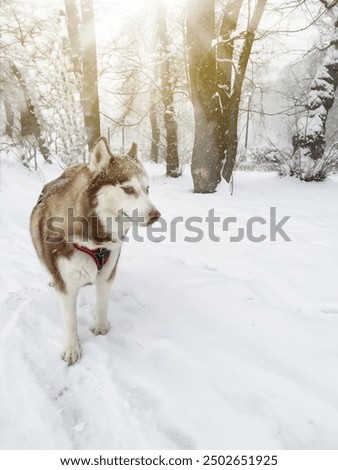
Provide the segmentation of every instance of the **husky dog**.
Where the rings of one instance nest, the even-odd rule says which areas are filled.
[[[92,152],[89,165],[79,164],[70,167],[57,179],[45,185],[37,203],[32,212],[30,226],[33,243],[39,258],[49,271],[54,282],[65,324],[65,341],[62,357],[70,366],[80,359],[81,353],[77,329],[76,308],[77,298],[80,287],[95,283],[96,287],[97,299],[95,320],[91,330],[95,335],[106,334],[109,329],[107,311],[109,290],[114,279],[124,236],[134,220],[133,213],[136,209],[138,214],[137,220],[139,225],[148,225],[159,219],[160,214],[148,197],[149,187],[147,174],[141,163],[137,158],[137,146],[135,142],[125,157],[112,156],[105,138],[101,137],[96,143]],[[120,220],[121,214],[124,221],[122,225],[122,234]]]

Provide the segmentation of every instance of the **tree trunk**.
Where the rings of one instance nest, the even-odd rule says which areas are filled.
[[[237,28],[239,14],[244,0],[229,0],[225,6],[220,29],[220,34],[221,40],[217,46],[217,75],[218,91],[222,105],[222,125],[223,131],[221,134],[221,141],[222,151],[224,156],[227,149],[227,142],[230,141],[228,154],[232,154],[237,148],[237,142],[236,146],[232,145],[232,140],[235,134],[234,129],[238,122],[238,115],[234,123],[229,111],[232,90],[233,72],[233,64],[234,42],[233,35]],[[237,141],[237,136],[235,137]]]
[[[160,67],[160,72],[162,88],[162,98],[164,109],[164,122],[166,131],[167,153],[166,164],[167,162],[167,168],[166,175],[172,177],[177,177],[180,175],[178,150],[178,140],[176,116],[174,106],[174,101],[173,86],[171,82],[171,62],[167,29],[166,15],[162,0],[160,0],[158,6],[158,34],[160,49],[160,58],[161,62]]]
[[[46,145],[45,138],[43,137],[43,133],[42,128],[38,120],[37,112],[30,98],[29,91],[23,78],[21,73],[14,63],[11,67],[13,72],[19,83],[23,91],[24,96],[26,104],[26,110],[21,112],[21,117],[20,121],[21,125],[21,136],[34,135],[38,145],[39,150],[45,161],[51,164],[49,148]]]
[[[9,136],[11,138],[13,137],[14,123],[14,112],[12,108],[12,105],[9,99],[5,96],[4,99],[4,104],[6,120],[5,130],[5,134]]]
[[[229,128],[226,157],[222,172],[223,178],[229,183],[232,175],[236,160],[238,144],[238,125],[239,109],[243,84],[246,73],[248,62],[251,52],[256,32],[267,2],[267,0],[257,0],[257,2],[252,16],[249,21],[249,25],[245,35],[244,43],[239,58],[237,72],[234,79],[233,89],[229,103]]]
[[[151,154],[150,159],[155,163],[159,163],[159,156],[160,134],[160,129],[158,123],[157,109],[156,100],[156,90],[153,89],[151,92],[151,101],[149,119],[150,117],[151,133]]]
[[[305,107],[307,114],[299,119],[297,125],[297,131],[293,137],[293,144],[294,150],[291,162],[291,170],[292,174],[305,181],[323,180],[326,176],[323,166],[323,160],[326,143],[325,141],[326,127],[326,123],[329,111],[333,105],[338,84],[338,13],[335,19],[335,36],[327,50],[325,58],[311,85],[309,96]]]
[[[75,72],[77,76],[82,76],[81,44],[81,20],[77,6],[76,0],[65,0],[66,20],[69,40],[71,48],[72,54],[72,60]]]
[[[247,31],[241,34],[239,39],[243,39],[243,45],[239,55],[237,67],[234,74],[234,37],[243,1],[231,0],[227,2],[221,24],[220,35],[215,32],[215,0],[201,0],[197,3],[193,0],[188,0],[187,25],[187,41],[189,49],[189,62],[192,99],[195,115],[195,139],[191,166],[195,192],[211,192],[215,191],[222,175],[229,183],[233,171],[236,159],[238,142],[237,130],[240,101],[243,83],[256,31],[268,0],[257,0],[252,16],[248,7],[248,24]],[[212,42],[221,35],[221,40],[217,39],[217,56],[216,47],[212,47]],[[225,151],[226,160],[223,166]]]
[[[96,44],[93,5],[92,0],[81,0],[82,22],[82,32],[81,37],[82,55],[83,77],[83,102],[84,118],[87,135],[87,140],[90,151],[93,147],[95,142],[100,136],[100,125],[99,102],[98,90],[97,67]]]
[[[157,106],[158,98],[158,91],[156,86],[158,79],[158,65],[159,64],[155,63],[154,68],[154,83],[152,86],[150,93],[150,111],[149,116],[151,128],[151,152],[150,159],[155,163],[159,163],[159,157],[160,135],[160,129],[158,121],[158,104]]]
[[[194,193],[211,193],[215,191],[220,179],[221,167],[224,156],[220,142],[220,137],[222,130],[222,111],[217,86],[216,52],[212,45],[215,35],[215,0],[201,0],[197,2],[193,0],[188,0],[187,21],[187,40],[189,59],[189,68],[192,102],[194,107],[195,127],[195,136],[192,157],[191,170],[194,186]]]

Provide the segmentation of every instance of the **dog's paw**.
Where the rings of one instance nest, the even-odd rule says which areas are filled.
[[[69,345],[66,347],[61,355],[61,357],[68,365],[72,365],[79,361],[81,357],[81,351],[79,343],[77,343],[73,345]]]
[[[95,335],[104,335],[109,331],[110,327],[111,326],[107,323],[108,324],[95,324],[89,328]]]

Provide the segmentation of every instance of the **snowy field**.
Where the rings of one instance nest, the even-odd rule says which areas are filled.
[[[168,181],[163,175],[163,167],[147,166],[152,175],[151,198],[168,221],[177,216],[205,216],[212,207],[220,218],[236,216],[240,227],[252,216],[269,217],[270,206],[277,207],[277,218],[291,217],[284,227],[292,242],[287,242],[277,235],[277,241],[231,243],[226,232],[219,243],[204,239],[198,243],[187,243],[183,239],[187,233],[181,223],[178,227],[176,242],[129,242],[124,246],[116,280],[110,296],[110,331],[107,336],[95,337],[89,330],[94,307],[94,292],[91,286],[82,290],[79,299],[79,331],[83,352],[82,361],[71,368],[61,361],[62,321],[53,289],[48,286],[49,279],[36,258],[28,233],[28,219],[43,184],[61,172],[57,166],[44,167],[44,175],[31,173],[16,162],[1,161],[1,227],[0,404],[0,447],[4,449],[338,449],[338,293],[337,284],[338,248],[338,178],[332,178],[323,183],[306,183],[262,173],[237,173],[234,196],[230,196],[225,185],[214,195],[193,195],[189,170],[183,178]],[[268,233],[268,226],[256,226],[257,234]]]

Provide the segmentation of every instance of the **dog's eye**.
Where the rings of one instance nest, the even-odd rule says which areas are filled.
[[[146,189],[146,193],[149,194],[150,187],[148,186]]]
[[[124,186],[126,187],[121,187],[126,194],[131,195],[135,193],[135,192],[134,188],[129,186]]]

